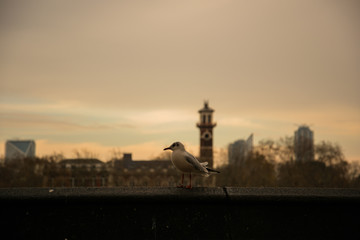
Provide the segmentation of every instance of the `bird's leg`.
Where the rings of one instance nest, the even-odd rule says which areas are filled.
[[[190,179],[189,185],[186,186],[187,189],[191,189],[192,188],[191,181],[191,171],[189,175],[189,181]]]
[[[179,188],[183,188],[184,174],[182,174],[181,183],[181,185],[176,186]]]

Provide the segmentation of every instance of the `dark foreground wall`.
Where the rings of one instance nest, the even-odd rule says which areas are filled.
[[[0,189],[0,218],[1,238],[6,235],[11,236],[3,239],[145,239],[360,239],[360,190],[350,189],[301,189],[279,188],[195,188],[191,190],[174,188],[57,188],[53,189],[45,188],[27,188],[23,189]]]

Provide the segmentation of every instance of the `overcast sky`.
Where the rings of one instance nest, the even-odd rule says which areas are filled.
[[[315,133],[315,142],[326,140],[340,144],[348,160],[360,160],[360,1],[302,0],[196,1],[48,1],[0,1],[0,144],[15,138],[36,140],[38,156],[62,151],[67,157],[73,157],[73,150],[85,148],[98,154],[102,160],[107,160],[111,148],[133,153],[135,159],[149,159],[161,153],[163,148],[176,140],[183,141],[194,154],[198,154],[199,132],[195,125],[204,100],[210,100],[210,107],[215,108],[214,119],[218,124],[214,131],[214,146],[221,149],[229,143],[254,133],[255,145],[260,139],[292,136],[298,124],[308,124]],[[4,148],[0,147],[0,155],[4,153]]]

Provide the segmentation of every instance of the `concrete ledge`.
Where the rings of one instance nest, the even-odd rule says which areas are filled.
[[[191,190],[174,188],[26,188],[0,189],[0,202],[1,210],[0,227],[4,235],[7,234],[14,239],[166,239],[267,239],[271,238],[280,239],[330,239],[339,238],[344,239],[360,236],[360,189],[311,189],[289,188],[195,188]]]
[[[129,188],[123,187],[121,188],[36,188],[0,189],[0,201],[47,201],[66,202],[66,203],[78,201],[92,203],[108,202],[121,203],[127,202],[146,203],[174,202],[189,202],[209,202],[226,200],[226,196],[222,188],[194,188],[190,190],[181,188],[167,188],[155,187],[151,188],[139,187]]]
[[[360,189],[336,189],[314,188],[230,188],[226,187],[228,188],[224,188],[227,192],[229,196],[230,200],[235,202],[248,200],[249,201],[262,201],[269,202],[273,201],[282,202],[306,203],[307,202],[312,204],[317,202],[320,203],[339,203],[360,202]]]

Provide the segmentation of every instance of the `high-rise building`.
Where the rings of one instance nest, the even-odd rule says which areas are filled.
[[[10,160],[18,158],[28,158],[35,157],[35,141],[31,140],[10,140],[6,142],[5,147],[5,158],[6,160]]]
[[[253,149],[253,134],[251,134],[248,138],[247,140],[241,140],[243,139],[238,140],[231,144],[229,144],[228,151],[228,156],[229,164],[234,165],[239,165],[243,164],[247,157],[252,153]]]
[[[211,169],[213,166],[213,129],[216,125],[217,124],[213,122],[213,114],[214,110],[210,108],[208,103],[206,100],[204,103],[204,107],[198,111],[200,115],[200,121],[201,122],[197,123],[197,126],[200,130],[200,161],[203,162],[208,162],[208,165]]]
[[[307,126],[303,125],[299,127],[297,131],[295,131],[294,143],[294,147],[295,157],[296,161],[313,161],[314,159],[314,136],[313,131]]]

